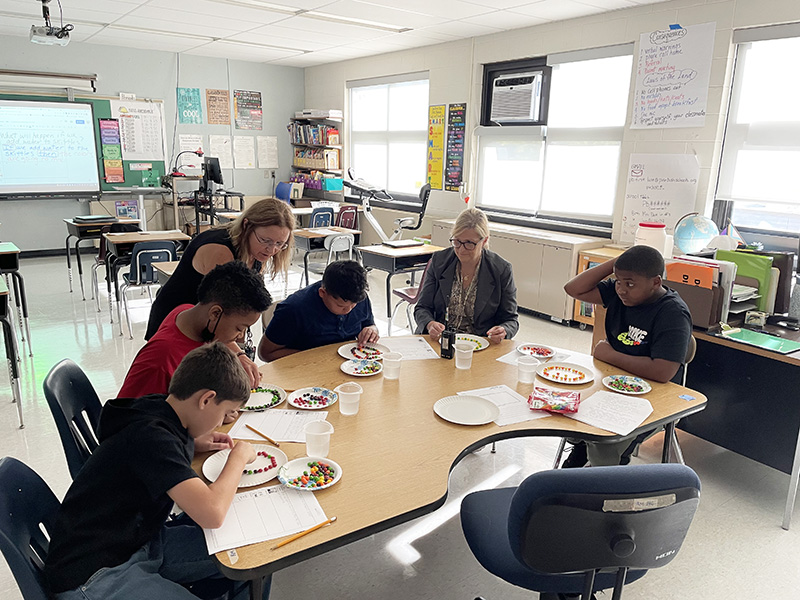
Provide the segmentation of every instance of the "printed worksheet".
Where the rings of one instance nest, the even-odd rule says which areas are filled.
[[[305,442],[305,436],[303,429],[306,423],[326,419],[328,412],[324,411],[280,410],[272,409],[262,412],[242,412],[228,434],[233,438],[246,440],[263,441],[259,435],[247,428],[248,424],[268,436],[279,442]]]
[[[506,385],[495,385],[487,388],[458,392],[458,395],[465,395],[478,396],[488,400],[500,408],[499,417],[494,421],[498,426],[502,426],[551,416],[547,412],[530,410],[527,399]]]
[[[439,353],[431,347],[431,346],[424,338],[418,337],[395,338],[389,337],[381,338],[380,343],[386,346],[392,351],[401,353],[404,361],[409,360],[436,359],[440,358]]]
[[[628,396],[608,391],[599,391],[581,401],[579,409],[576,413],[563,415],[593,426],[620,434],[627,435],[639,426],[653,411],[652,405],[645,398]]]

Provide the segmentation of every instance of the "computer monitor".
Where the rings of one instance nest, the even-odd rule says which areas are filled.
[[[215,157],[209,157],[204,157],[203,170],[203,179],[201,189],[206,192],[213,192],[213,187],[208,183],[212,182],[223,186],[223,180],[220,166],[219,159]]]

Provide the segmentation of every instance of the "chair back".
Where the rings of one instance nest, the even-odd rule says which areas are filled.
[[[681,547],[699,503],[700,482],[695,472],[683,464],[659,464],[598,467],[587,469],[559,469],[539,472],[527,478],[515,492],[509,511],[508,535],[512,550],[519,561],[536,571],[549,574],[586,573],[601,569],[647,569],[660,567],[670,563]]]
[[[336,224],[337,226],[349,229],[357,229],[357,207],[353,205],[345,205],[341,207],[337,216]]]
[[[686,354],[681,369],[682,369],[681,380],[681,385],[686,386],[687,376],[687,370],[688,366],[694,359],[696,352],[697,344],[696,340],[692,334],[690,338]]]
[[[0,458],[0,548],[16,581],[24,600],[49,600],[43,575],[43,567],[49,548],[49,534],[52,530],[60,503],[46,483],[32,470],[20,461],[11,457]]]
[[[278,199],[288,203],[290,202],[291,187],[291,183],[287,182],[279,182],[276,187],[275,192],[275,197]]]
[[[177,260],[177,253],[174,243],[170,241],[149,241],[145,242],[138,242],[134,245],[131,256],[131,267],[128,279],[131,285],[143,285],[154,284],[158,282],[157,274],[152,265],[156,262],[168,262]]]
[[[45,378],[43,384],[44,394],[57,427],[71,476],[75,478],[80,470],[99,444],[96,433],[98,427],[101,409],[101,403],[92,385],[84,373],[76,363],[69,359],[64,359],[53,367]]]
[[[340,234],[328,236],[324,239],[324,247],[329,251],[328,262],[329,264],[333,255],[340,252],[348,252],[349,258],[352,261],[352,251],[354,244],[354,238],[353,234]]]
[[[401,228],[411,231],[417,230],[421,227],[425,214],[431,191],[431,184],[425,184],[420,188],[419,195],[421,205],[420,208],[415,225],[402,225]]]
[[[310,228],[323,227],[328,227],[334,224],[334,213],[333,208],[325,206],[327,207],[319,207],[313,208],[310,220]]]

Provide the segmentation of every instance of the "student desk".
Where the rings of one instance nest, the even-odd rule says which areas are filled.
[[[73,293],[73,275],[71,261],[70,239],[75,238],[74,247],[78,269],[82,298],[85,302],[85,295],[82,264],[80,253],[80,244],[82,241],[100,239],[102,234],[102,228],[112,224],[108,222],[102,223],[79,223],[74,221],[74,219],[63,219],[68,233],[65,241],[65,245],[69,282],[69,292]],[[134,224],[139,224],[141,220],[135,219],[119,219],[117,223]]]
[[[2,242],[0,245],[0,274],[5,275],[11,275],[13,283],[14,298],[22,343],[24,344],[27,337],[29,356],[33,356],[29,322],[28,308],[24,280],[20,270],[20,249],[14,244],[10,242]]]
[[[315,241],[322,240],[332,234],[326,233],[322,230],[334,231],[338,233],[360,235],[361,230],[350,229],[334,226],[322,228],[306,228],[293,230],[295,244],[298,249],[303,251],[304,273],[306,285],[309,283],[308,264],[308,254],[313,250],[319,250],[320,246],[314,246]]]
[[[706,394],[710,401],[706,411],[681,421],[680,428],[703,439],[791,475],[782,525],[784,529],[789,529],[800,475],[800,404],[796,393],[800,390],[800,352],[784,355],[694,330],[698,348],[694,359],[687,369],[687,385]],[[797,339],[800,335],[787,329],[767,327],[781,333],[782,337]]]
[[[121,267],[130,262],[130,255],[135,244],[139,242],[152,241],[164,241],[185,242],[191,239],[188,235],[178,230],[167,230],[165,231],[131,232],[117,233],[107,233],[103,234],[107,244],[107,282],[109,297],[109,312],[113,324],[112,297],[112,283],[117,302],[117,312],[120,323],[120,331],[122,336],[118,272]]]
[[[339,484],[315,494],[328,517],[337,516],[337,522],[275,550],[270,550],[275,540],[237,548],[238,561],[232,565],[226,551],[215,554],[222,572],[233,580],[254,580],[250,597],[261,599],[260,580],[268,574],[436,510],[446,501],[449,471],[470,452],[493,441],[528,436],[571,436],[591,440],[613,440],[623,437],[559,415],[501,427],[492,423],[480,426],[459,426],[436,417],[431,406],[440,398],[462,391],[504,383],[527,397],[533,384],[517,384],[517,366],[495,361],[515,347],[516,341],[506,340],[474,354],[471,370],[456,370],[453,360],[438,359],[403,362],[398,380],[385,380],[382,375],[352,378],[339,369],[342,359],[337,353],[338,343],[290,355],[260,367],[264,380],[290,391],[312,385],[332,388],[348,380],[357,380],[363,389],[358,415],[342,417],[336,404],[329,408],[327,418],[334,426],[330,457],[340,465],[344,474]],[[655,410],[636,433],[667,424],[703,409],[707,400],[701,394],[671,383],[655,384],[647,397]],[[621,370],[584,355],[581,362],[594,369],[594,382],[572,387],[586,397],[602,388],[601,377]],[[281,443],[289,459],[305,456],[305,444]],[[390,463],[405,471],[399,478],[396,470],[379,468]],[[198,473],[205,457],[198,457],[193,464]],[[678,396],[687,392],[696,398],[689,402]]]
[[[432,254],[446,248],[427,244],[402,248],[394,248],[380,244],[369,246],[359,247],[364,267],[373,268],[387,272],[386,283],[386,312],[387,318],[391,319],[391,279],[393,275],[417,271],[424,268]]]
[[[11,380],[12,402],[16,403],[20,425],[20,429],[24,428],[22,409],[22,396],[20,382],[20,372],[16,335],[10,313],[11,313],[9,301],[9,290],[3,278],[0,276],[0,323],[2,327],[6,354],[9,370],[9,375]]]
[[[153,267],[156,272],[158,279],[158,283],[163,286],[169,279],[172,276],[180,261],[169,261],[167,262],[158,262],[153,264]]]

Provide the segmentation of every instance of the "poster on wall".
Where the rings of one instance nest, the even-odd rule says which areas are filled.
[[[694,210],[700,169],[695,155],[681,154],[632,154],[630,158],[621,230],[619,242],[625,244],[633,242],[636,230],[640,222],[665,223],[667,234],[672,234],[679,218]]]
[[[184,124],[203,124],[203,118],[200,90],[199,88],[185,88],[177,87],[177,104],[179,123]]]
[[[257,145],[258,167],[262,169],[275,169],[279,168],[278,155],[278,140],[277,136],[257,136]]]
[[[209,149],[206,155],[219,158],[220,167],[224,169],[234,169],[231,137],[224,135],[209,135]]]
[[[230,113],[229,90],[225,89],[206,89],[206,103],[208,120],[208,124],[230,125]]]
[[[435,105],[429,107],[427,173],[427,182],[430,183],[432,189],[442,190],[442,185],[444,158],[444,148],[446,109],[445,105]]]
[[[716,23],[712,22],[683,28],[679,27],[642,34],[640,38],[631,128],[658,128],[703,127],[705,119]]]
[[[113,116],[118,119],[123,160],[131,161],[164,160],[163,104],[159,102],[110,100],[111,110]]]
[[[251,136],[236,136],[233,141],[234,163],[236,169],[253,169],[256,167],[255,158],[255,138]]]
[[[257,91],[238,90],[234,90],[234,112],[235,126],[237,129],[254,130],[262,130],[262,106],[261,93]]]
[[[191,152],[199,150],[204,151],[203,135],[197,134],[178,134],[179,146],[179,152],[185,152],[183,151]],[[198,160],[202,162],[202,158],[197,158],[187,157],[187,160]]]
[[[464,153],[466,103],[448,104],[448,120],[445,178],[445,191],[459,191],[462,182]]]

